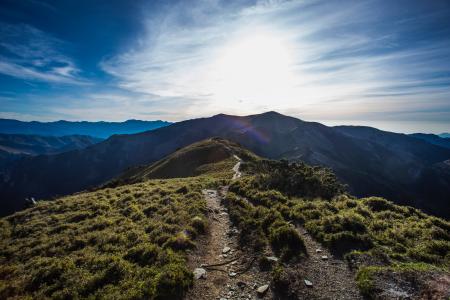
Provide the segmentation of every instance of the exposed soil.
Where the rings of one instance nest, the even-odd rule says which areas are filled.
[[[333,257],[331,253],[319,243],[313,239],[309,233],[305,229],[298,227],[297,229],[305,243],[308,256],[297,263],[289,266],[288,269],[289,278],[291,278],[291,285],[294,293],[298,299],[363,299],[355,282],[355,274],[349,268],[347,263],[340,258]],[[305,280],[311,281],[312,285],[311,287],[306,286]]]
[[[232,227],[227,213],[225,207],[220,204],[221,197],[217,190],[203,190],[207,202],[209,213],[209,226],[208,233],[203,239],[199,240],[197,250],[190,255],[189,264],[192,270],[202,266],[207,270],[206,278],[202,278],[195,281],[194,285],[187,295],[186,299],[198,300],[207,299],[272,299],[271,294],[268,290],[263,297],[258,297],[256,289],[261,286],[270,283],[270,274],[266,272],[260,272],[256,262],[256,258],[239,247],[237,241],[237,229]],[[225,254],[221,253],[225,247],[232,248]],[[224,265],[207,267],[209,265],[215,265],[225,263]]]

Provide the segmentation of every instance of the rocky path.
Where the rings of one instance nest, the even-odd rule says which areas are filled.
[[[307,249],[308,257],[300,262],[297,268],[293,268],[300,287],[296,293],[299,299],[362,299],[361,295],[354,279],[355,275],[348,267],[347,263],[342,259],[333,257],[331,253],[319,243],[313,239],[309,233],[304,228],[298,227],[297,229],[304,241]],[[308,286],[309,282],[313,285]]]
[[[196,277],[193,288],[189,292],[186,299],[196,300],[209,299],[271,299],[269,288],[262,293],[263,287],[269,284],[270,279],[269,274],[263,273],[258,271],[257,264],[251,253],[247,253],[238,247],[237,238],[237,229],[232,227],[226,209],[220,203],[221,197],[217,190],[203,190],[208,205],[209,225],[208,233],[203,239],[199,241],[197,249],[190,257],[189,264]]]

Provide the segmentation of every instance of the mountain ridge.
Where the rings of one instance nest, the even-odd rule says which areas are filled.
[[[433,166],[450,158],[450,150],[405,135],[379,131],[375,131],[380,135],[368,139],[364,131],[358,133],[359,137],[355,137],[355,133],[344,133],[342,128],[329,127],[319,123],[305,121],[271,112],[248,116],[230,116],[222,114],[207,118],[187,120],[154,130],[130,135],[115,135],[106,140],[87,149],[74,151],[52,156],[45,156],[23,161],[15,168],[8,171],[7,181],[3,180],[0,186],[0,195],[12,203],[25,197],[48,198],[57,195],[64,195],[99,185],[110,180],[130,167],[152,163],[187,145],[213,137],[219,137],[236,142],[260,156],[273,159],[301,160],[313,165],[320,165],[332,168],[343,182],[349,185],[350,191],[358,196],[380,195],[403,204],[413,205],[438,214],[450,215],[445,195],[450,189],[446,180],[447,176],[440,168]],[[440,183],[433,179],[439,174],[444,174]],[[407,145],[414,145],[414,149],[409,149]],[[424,197],[428,193],[434,197]]]
[[[170,122],[158,120],[152,121],[147,121],[130,119],[123,122],[115,122],[99,121],[95,122],[83,121],[70,121],[62,120],[50,122],[31,121],[29,122],[10,119],[0,119],[0,133],[11,134],[25,134],[51,136],[80,135],[87,135],[102,138],[107,138],[115,134],[130,134],[158,128],[171,124]]]

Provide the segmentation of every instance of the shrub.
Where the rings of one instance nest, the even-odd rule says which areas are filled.
[[[167,239],[163,245],[164,248],[170,248],[174,250],[182,250],[191,249],[195,247],[195,245],[183,231],[175,236],[172,236]]]
[[[202,234],[206,232],[207,227],[207,223],[203,218],[199,216],[195,216],[191,221],[191,225],[197,232]]]
[[[161,300],[182,299],[185,292],[193,283],[193,276],[191,272],[184,266],[180,264],[169,264],[163,268],[162,272],[157,275],[155,279],[155,299]]]
[[[270,241],[272,246],[277,252],[282,254],[285,258],[289,258],[295,256],[302,255],[306,253],[306,248],[303,239],[299,235],[297,231],[288,225],[284,225],[279,227],[271,228],[270,233]]]
[[[392,210],[393,208],[393,204],[385,199],[376,197],[372,197],[364,200],[364,202],[372,211],[376,212],[388,210]]]
[[[153,265],[158,258],[158,257],[162,249],[153,244],[147,243],[145,244],[141,244],[132,248],[128,250],[124,257],[125,259],[135,263],[143,267]]]
[[[375,286],[374,287],[374,282],[373,273],[375,269],[372,267],[364,267],[359,269],[356,276],[356,280],[358,287],[363,295],[367,297],[371,297],[374,292]]]

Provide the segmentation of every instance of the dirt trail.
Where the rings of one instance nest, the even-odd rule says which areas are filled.
[[[297,228],[306,245],[307,252],[309,256],[298,264],[298,268],[294,268],[296,276],[299,280],[298,284],[303,286],[297,290],[297,294],[300,299],[362,299],[361,295],[354,279],[355,275],[348,267],[347,263],[342,259],[333,257],[331,253],[319,243],[313,239],[309,233],[303,228]],[[305,279],[310,281],[313,285],[311,288],[305,288]]]
[[[220,193],[216,190],[202,190],[207,203],[209,224],[208,234],[200,239],[196,251],[189,256],[189,265],[191,269],[202,268],[206,271],[206,278],[196,279],[193,287],[185,298],[190,300],[217,299],[272,299],[271,294],[268,289],[263,295],[257,295],[257,288],[270,283],[270,279],[269,274],[259,272],[257,268],[256,258],[252,253],[248,253],[241,249],[238,245],[237,237],[239,232],[236,228],[232,227],[226,208],[221,204],[221,198],[226,194],[228,187],[226,186],[221,189]],[[241,173],[239,169],[241,162],[240,158],[235,155],[234,156],[238,161],[233,168],[234,173],[233,180],[241,177]]]
[[[234,158],[238,160],[238,161],[234,166],[232,169],[234,172],[233,177],[232,179],[234,180],[241,177],[242,174],[239,169],[241,164],[241,160],[238,156],[234,155]]]
[[[187,295],[186,299],[196,300],[209,299],[256,299],[257,295],[256,288],[269,283],[269,279],[268,274],[258,272],[254,257],[240,249],[237,242],[237,229],[232,227],[226,209],[220,203],[221,197],[217,190],[203,190],[207,202],[209,223],[208,233],[203,239],[199,241],[197,249],[190,257],[189,265],[193,271],[196,268],[203,267],[206,271],[206,278],[196,279],[194,285]],[[271,299],[268,291],[265,296],[257,299]],[[227,263],[220,266],[208,267],[204,265],[214,265],[220,263]],[[231,249],[224,254],[225,247],[229,247]]]
[[[219,299],[223,300],[230,299],[274,299],[270,287],[264,295],[258,295],[257,288],[270,283],[270,272],[261,272],[258,267],[253,253],[246,252],[239,248],[237,238],[239,233],[236,228],[232,227],[226,208],[221,204],[221,197],[226,194],[228,187],[224,186],[220,191],[214,190],[202,190],[207,203],[209,223],[208,234],[199,239],[197,249],[189,256],[189,265],[191,269],[202,268],[206,271],[206,277],[195,280],[194,285],[187,295],[185,299],[194,300]],[[345,261],[333,257],[329,251],[317,242],[302,228],[298,227],[297,230],[305,241],[308,257],[301,260],[297,263],[284,265],[289,275],[290,285],[295,295],[295,299],[343,299],[347,300],[362,299],[354,279],[354,275],[349,269]],[[233,180],[241,177],[240,167],[241,159],[235,156],[238,161],[233,168],[234,173]],[[306,287],[305,279],[312,283],[312,287]]]

